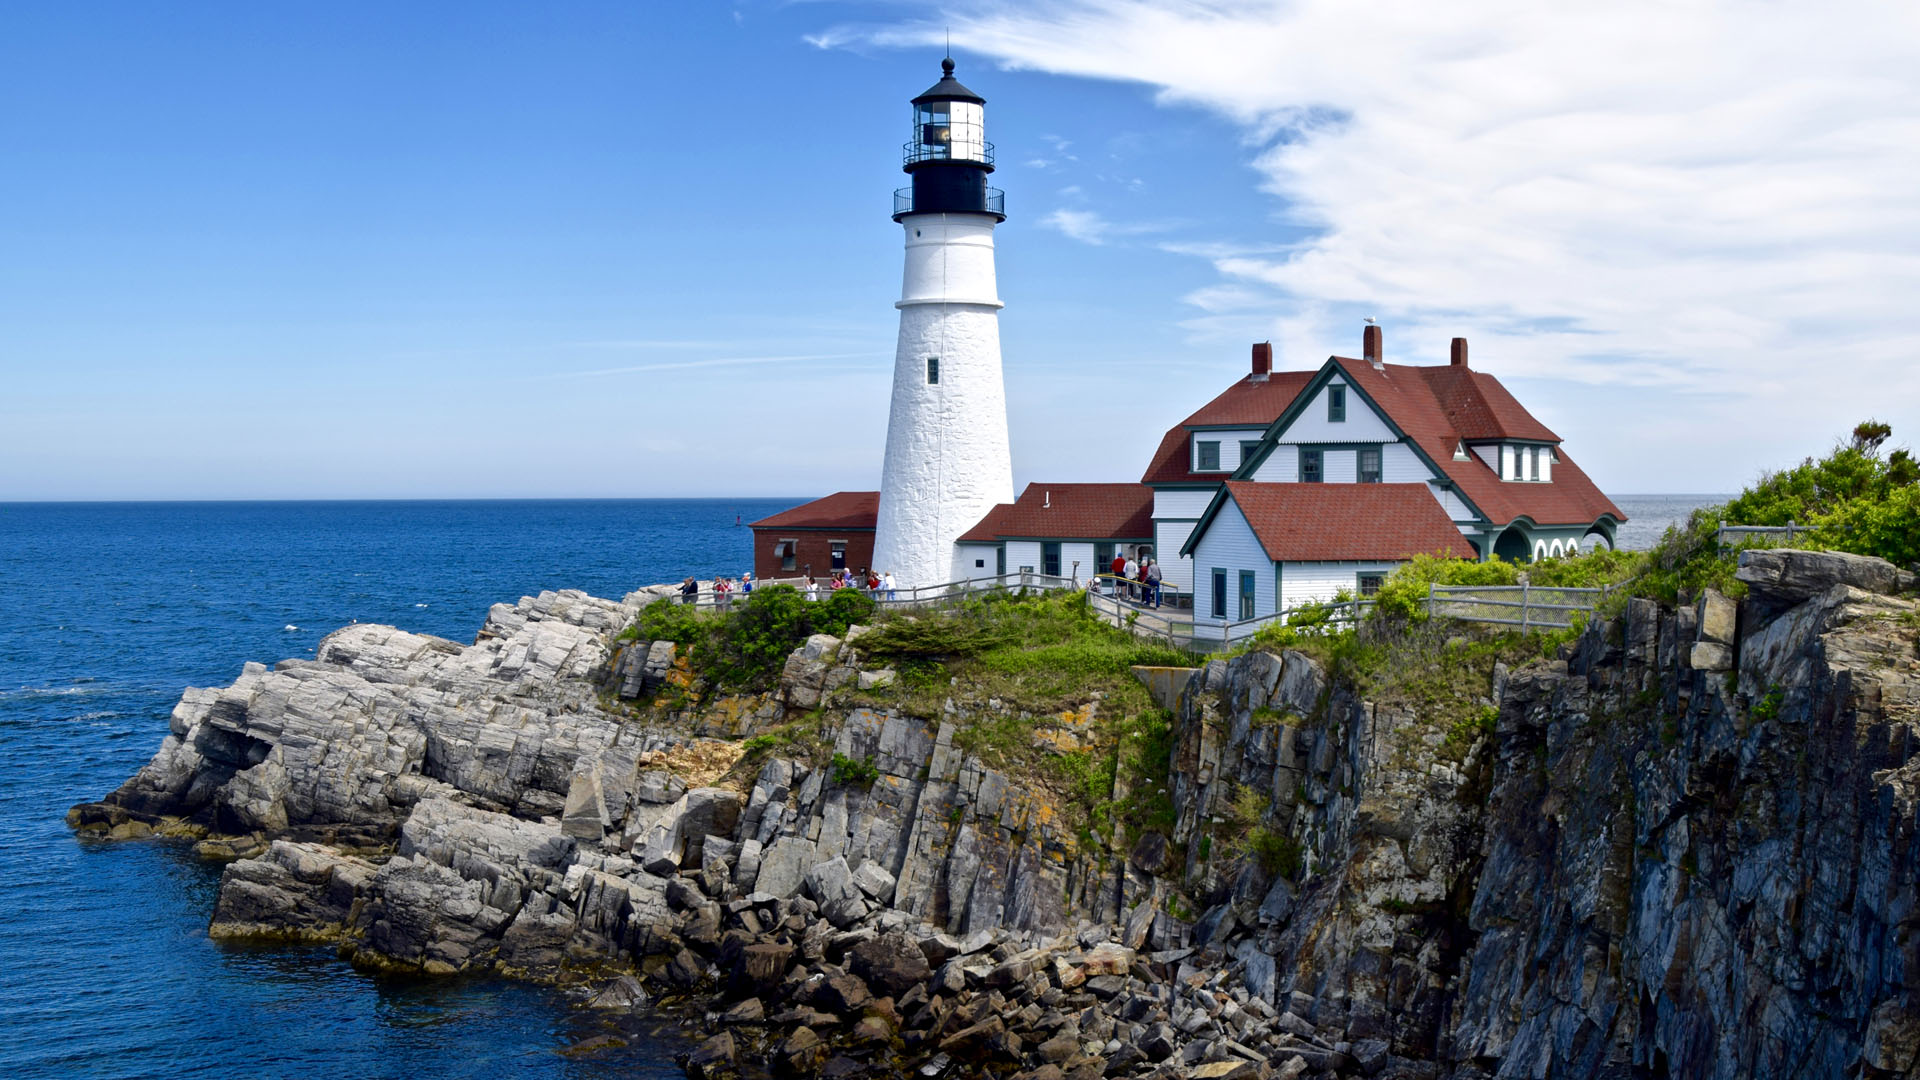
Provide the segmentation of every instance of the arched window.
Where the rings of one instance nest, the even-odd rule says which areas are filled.
[[[1549,553],[1551,557],[1558,558],[1566,554],[1561,540],[1556,539],[1550,544]]]
[[[1579,545],[1577,540],[1569,539],[1566,543],[1566,550],[1569,555],[1579,555]]]

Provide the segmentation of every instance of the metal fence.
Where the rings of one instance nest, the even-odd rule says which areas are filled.
[[[1574,616],[1591,613],[1609,589],[1539,586],[1524,583],[1511,586],[1448,586],[1429,584],[1428,617],[1445,617],[1469,621],[1519,627],[1524,633],[1536,629],[1566,629],[1575,625]]]

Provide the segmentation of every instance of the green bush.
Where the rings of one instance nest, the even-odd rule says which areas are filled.
[[[824,601],[810,602],[791,585],[762,586],[726,611],[704,611],[663,598],[644,608],[633,625],[620,636],[627,640],[670,640],[685,648],[693,670],[728,690],[752,692],[772,688],[788,656],[814,634],[844,635],[850,625],[872,617],[876,604],[859,589],[837,590]]]
[[[875,763],[869,759],[853,759],[836,752],[832,757],[831,764],[833,781],[837,784],[870,788],[878,779],[879,771]]]

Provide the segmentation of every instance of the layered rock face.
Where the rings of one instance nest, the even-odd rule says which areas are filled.
[[[1912,577],[1876,560],[1803,552],[1747,552],[1743,603],[1710,593],[1677,612],[1636,600],[1550,660],[1495,674],[1460,723],[1440,723],[1421,705],[1366,700],[1303,653],[1255,653],[1150,675],[1173,706],[1172,827],[1085,851],[1044,789],[986,767],[954,745],[964,714],[915,717],[842,705],[842,693],[893,677],[861,666],[857,629],[795,650],[774,693],[674,706],[690,675],[671,643],[615,641],[653,590],[612,602],[559,592],[496,607],[472,646],[362,625],[330,635],[314,660],[250,666],[229,688],[187,691],[156,759],[105,800],[73,809],[80,829],[204,834],[209,852],[231,851],[210,933],[334,942],[361,963],[430,973],[486,969],[556,980],[626,971],[595,1003],[624,1009],[665,993],[717,1026],[688,1069],[712,1077],[762,1063],[781,1071],[1072,1076],[1712,1077],[1917,1075],[1920,1068],[1920,650]],[[821,744],[740,763],[741,737],[803,719]],[[1040,743],[1073,746],[1098,706],[1035,721]],[[809,765],[832,754],[873,769],[858,779]]]
[[[249,666],[229,688],[186,691],[156,758],[103,802],[77,806],[69,817],[81,829],[209,835],[208,852],[251,854],[227,867],[211,931],[217,936],[270,935],[336,941],[363,963],[439,972],[492,968],[548,979],[603,961],[630,963],[680,950],[685,929],[669,916],[670,884],[688,874],[714,899],[760,895],[790,901],[822,866],[838,866],[845,880],[815,905],[822,918],[843,929],[888,906],[955,934],[1005,929],[1052,936],[1073,928],[1080,909],[1114,902],[1093,860],[1082,857],[1047,798],[953,748],[953,723],[852,709],[829,722],[830,751],[876,768],[872,783],[835,783],[832,770],[777,756],[725,787],[688,787],[689,771],[717,779],[741,756],[741,744],[700,737],[703,730],[739,736],[815,709],[840,686],[873,686],[891,673],[860,671],[848,643],[820,635],[795,652],[775,695],[718,701],[661,729],[636,719],[620,699],[656,691],[684,672],[671,642],[616,644],[613,637],[659,589],[615,603],[565,591],[496,606],[472,646],[370,625],[350,626],[324,639],[314,660]]]
[[[1454,763],[1443,759],[1444,735],[1407,710],[1370,705],[1331,687],[1316,713],[1304,667],[1255,654],[1209,668],[1184,704],[1176,782],[1187,795],[1183,829],[1222,813],[1224,781],[1258,791],[1272,820],[1303,843],[1298,895],[1283,881],[1262,893],[1257,875],[1210,881],[1211,867],[1189,860],[1189,880],[1225,899],[1201,921],[1230,926],[1226,947],[1250,983],[1354,1047],[1382,1041],[1397,1055],[1426,1060],[1454,1076],[1912,1076],[1920,1065],[1920,678],[1920,605],[1887,594],[1914,582],[1882,561],[1809,552],[1755,551],[1742,556],[1749,597],[1739,605],[1712,592],[1676,613],[1636,599],[1617,621],[1595,623],[1561,660],[1496,675],[1497,727]]]

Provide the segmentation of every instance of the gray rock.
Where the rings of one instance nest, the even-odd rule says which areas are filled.
[[[759,869],[753,885],[755,891],[777,897],[791,897],[799,891],[807,870],[811,868],[816,860],[816,849],[812,842],[796,836],[782,836],[761,855]]]
[[[1702,641],[1694,644],[1690,649],[1688,663],[1693,670],[1707,672],[1718,672],[1730,670],[1733,666],[1734,658],[1732,651],[1727,645],[1706,641]]]
[[[1847,553],[1783,549],[1748,549],[1740,552],[1735,577],[1749,586],[1749,596],[1764,606],[1790,607],[1842,584],[1874,593],[1887,594],[1914,589],[1914,575],[1878,558]]]

